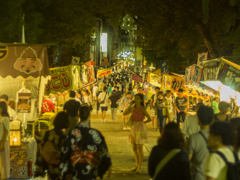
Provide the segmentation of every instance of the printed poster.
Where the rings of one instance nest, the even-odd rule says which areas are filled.
[[[27,153],[26,148],[11,148],[10,151],[10,178],[13,179],[27,179],[28,177],[28,168]]]
[[[190,84],[190,80],[191,80],[190,74],[192,66],[190,66],[186,68],[185,71],[185,83],[186,85]]]
[[[160,61],[161,65],[161,73],[166,74],[167,74],[168,70],[168,61],[166,60],[164,61]]]
[[[199,84],[200,80],[201,80],[202,70],[203,70],[201,66],[195,65],[193,65],[194,69],[193,67],[194,71],[192,78],[192,84]]]
[[[4,78],[10,75],[11,77],[15,78],[19,76],[23,76],[21,77],[26,78],[29,76],[36,78],[40,76],[46,76],[50,75],[49,68],[48,58],[47,53],[47,49],[45,45],[40,45],[20,44],[6,45],[2,44],[1,46],[0,44],[0,76]]]
[[[197,65],[203,67],[203,61],[207,60],[208,52],[204,53],[198,53],[198,60]]]
[[[85,87],[89,85],[94,83],[96,81],[95,76],[94,65],[94,61],[90,61],[81,66],[81,79],[82,87]]]
[[[184,87],[184,78],[183,78],[176,76],[167,75],[163,75],[162,84],[162,88],[166,90],[178,91],[179,89],[183,89]]]
[[[97,77],[98,79],[108,75],[112,74],[112,69],[101,69],[103,70],[98,70],[97,73]]]
[[[240,70],[230,65],[223,61],[221,61],[220,67],[217,80],[218,79],[220,81],[225,85],[229,86],[233,89],[237,91],[240,91]]]
[[[80,88],[80,84],[81,86],[80,81],[81,83],[80,78],[80,66],[79,66],[75,65],[77,66],[72,66],[72,70],[73,84],[73,89],[75,89]]]
[[[31,111],[31,93],[18,93],[18,99],[17,112],[20,113],[30,113]]]
[[[51,68],[50,70],[51,78],[52,76],[51,80],[49,80],[47,85],[46,86],[45,93],[48,94],[52,94],[61,93],[65,91],[69,91],[73,89],[73,84],[72,67],[70,64],[69,66],[65,66],[56,68]]]
[[[202,81],[215,80],[217,79],[218,72],[220,63],[216,60],[217,61],[212,61],[205,63],[204,64],[203,70]]]
[[[161,87],[160,86],[162,85],[160,84],[159,83],[159,77],[158,79],[159,76],[155,74],[151,73],[148,73],[148,81],[146,81],[155,86]]]
[[[62,53],[62,47],[58,46],[59,47],[55,47],[54,50],[54,57],[52,58],[54,58],[53,62],[55,63],[53,64],[58,64],[60,61]]]

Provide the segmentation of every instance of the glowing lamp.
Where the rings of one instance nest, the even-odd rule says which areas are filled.
[[[19,130],[13,130],[15,131],[10,131],[10,138],[9,139],[10,147],[21,147],[21,131]]]

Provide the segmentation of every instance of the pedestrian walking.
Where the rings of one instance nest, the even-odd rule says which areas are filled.
[[[58,179],[60,175],[59,167],[61,150],[63,143],[66,137],[66,135],[63,130],[68,128],[69,126],[69,118],[68,114],[62,111],[57,114],[55,118],[53,123],[54,127],[55,128],[49,131],[46,131],[43,139],[41,143],[40,150],[37,151],[37,156],[35,166],[36,164],[36,171],[34,177],[43,177],[45,176],[45,172],[47,169],[48,175],[47,173],[48,179]]]
[[[211,107],[213,108],[214,112],[214,114],[218,114],[219,112],[219,108],[218,107],[220,99],[218,95],[215,95],[215,97],[213,101],[211,103]]]
[[[6,180],[6,179],[10,177],[10,147],[9,143],[10,127],[9,115],[7,111],[7,106],[6,102],[2,101],[0,101],[0,179]]]
[[[98,117],[98,113],[100,108],[100,102],[98,100],[99,93],[100,95],[103,91],[103,87],[101,86],[99,86],[99,90],[96,94],[96,101],[97,99],[96,103],[96,107],[97,105],[96,110],[96,117]]]
[[[198,123],[201,129],[200,131],[193,134],[189,137],[189,140],[187,144],[187,148],[186,149],[189,156],[189,159],[191,163],[191,175],[193,180],[205,180],[205,174],[204,176],[206,160],[209,154],[209,150],[207,146],[207,141],[209,134],[209,130],[210,126],[213,121],[214,115],[212,108],[207,106],[201,105],[197,111]]]
[[[233,146],[234,142],[234,132],[229,122],[220,121],[213,123],[210,127],[210,134],[208,140],[208,147],[212,149],[215,152],[210,154],[209,155],[206,161],[206,165],[205,172],[206,180],[227,180],[227,170],[228,166],[224,160],[223,157],[229,162],[227,163],[232,163],[236,162],[235,157],[233,152],[229,147]]]
[[[103,89],[103,92],[99,94],[98,98],[98,102],[99,101],[102,113],[102,122],[105,122],[106,111],[108,110],[108,103],[107,98],[108,100],[109,96],[107,92],[107,88],[106,85]]]
[[[69,94],[70,97],[68,101],[66,101],[64,105],[63,110],[67,110],[65,111],[67,112],[69,116],[69,120],[70,124],[68,130],[66,131],[68,131],[72,128],[76,126],[78,122],[78,111],[80,107],[81,107],[80,102],[75,100],[76,93],[74,91],[70,91]]]
[[[230,115],[228,115],[229,110],[230,106],[231,105],[226,102],[222,101],[221,103],[220,101],[218,105],[219,113],[215,114],[214,118],[214,122],[224,121],[228,122],[231,118]]]
[[[183,89],[179,89],[178,92],[178,97],[176,98],[176,102],[177,118],[177,123],[180,124],[180,121],[182,117],[182,122],[184,122],[186,115],[186,113],[188,109],[188,103],[187,98],[183,96]]]
[[[123,114],[125,110],[129,107],[131,100],[131,92],[129,92],[122,98],[121,103],[121,110],[122,116],[123,130],[131,129],[129,128],[131,127],[127,127],[126,124],[126,120],[130,119],[129,118],[129,115],[125,115]]]
[[[162,130],[165,126],[166,125],[166,121],[167,117],[169,117],[168,101],[167,100],[164,96],[163,92],[161,90],[158,94],[156,101],[154,102],[155,110],[157,116],[159,127],[160,135],[162,131]]]
[[[132,145],[133,150],[135,159],[136,165],[131,171],[138,173],[140,173],[142,169],[142,163],[144,155],[143,152],[143,145],[148,142],[147,131],[145,125],[145,123],[147,123],[151,121],[151,118],[147,112],[144,106],[144,98],[142,94],[137,94],[136,93],[134,103],[132,100],[132,104],[124,111],[123,115],[127,115],[131,113],[132,113],[132,119],[133,123],[131,127],[129,138],[129,141]],[[144,121],[145,116],[146,116],[148,120],[146,121]]]
[[[164,127],[163,132],[161,136],[158,141],[158,145],[153,147],[149,157],[148,164],[148,172],[151,178],[155,180],[163,179],[164,180],[189,180],[191,179],[190,170],[190,165],[188,157],[188,155],[184,150],[185,145],[183,136],[182,135],[181,131],[178,124],[172,122],[170,123],[169,123]]]
[[[112,82],[109,82],[108,91],[107,91],[110,96],[112,93]]]
[[[99,90],[98,86],[95,84],[93,84],[93,101],[95,102],[97,99],[96,94],[97,96],[97,93]],[[95,104],[95,103],[94,102],[94,104]]]
[[[175,104],[173,99],[171,90],[167,90],[166,93],[166,98],[168,102],[168,109],[169,115],[168,122],[172,122],[174,121],[175,111],[176,113],[175,108]]]
[[[64,142],[63,147],[61,153],[61,161],[59,166],[60,168],[60,179],[64,180],[67,179],[76,179],[95,180],[99,176],[102,180],[104,174],[108,171],[107,177],[110,178],[111,174],[111,166],[112,164],[105,139],[101,133],[97,130],[89,127],[90,112],[87,107],[82,107],[79,111],[80,122],[77,127],[73,128],[68,134],[67,138]]]
[[[112,94],[108,99],[109,102],[111,102],[111,111],[112,119],[113,123],[115,123],[116,117],[118,106],[118,102],[120,101],[120,97],[118,96],[117,96],[116,92],[113,92]]]
[[[233,148],[234,150],[237,154],[240,159],[240,118],[234,118],[230,120],[231,127],[233,128],[234,132],[235,135],[234,140]]]

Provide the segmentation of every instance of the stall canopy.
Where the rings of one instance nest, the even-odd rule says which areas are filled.
[[[9,100],[16,103],[17,96],[17,92],[22,88],[23,81],[25,84],[26,88],[30,90],[32,94],[31,98],[31,113],[27,115],[27,119],[33,120],[37,119],[37,101],[39,109],[42,105],[42,99],[44,92],[45,85],[50,77],[49,67],[47,53],[47,49],[45,45],[37,44],[0,44],[0,94],[6,94],[9,96]],[[21,120],[21,116],[19,115],[19,116]]]

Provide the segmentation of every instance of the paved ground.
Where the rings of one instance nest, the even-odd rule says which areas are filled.
[[[97,129],[101,131],[105,138],[107,143],[112,160],[113,164],[112,169],[113,174],[111,179],[115,180],[119,180],[123,179],[128,180],[148,180],[151,178],[148,176],[147,169],[148,157],[153,146],[157,144],[157,140],[160,135],[158,131],[153,131],[151,122],[146,125],[148,135],[149,143],[145,144],[144,149],[143,172],[140,174],[131,173],[129,170],[135,166],[135,162],[131,145],[128,141],[129,130],[125,131],[123,130],[122,121],[122,117],[118,110],[117,116],[116,123],[113,123],[111,119],[111,113],[109,109],[105,121],[107,122],[102,123],[101,113],[97,119],[96,115],[96,111],[94,108],[91,118],[92,127]]]

